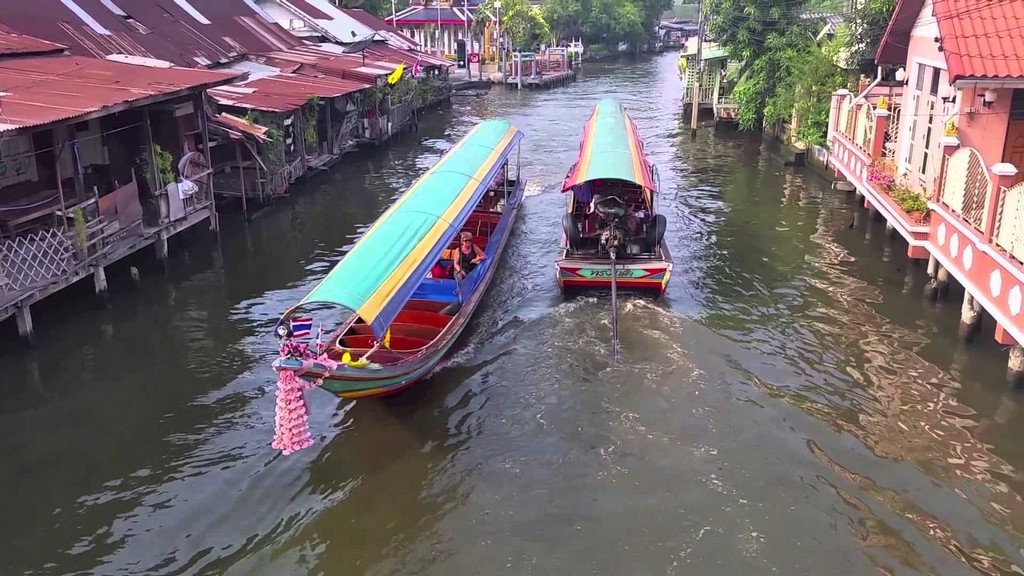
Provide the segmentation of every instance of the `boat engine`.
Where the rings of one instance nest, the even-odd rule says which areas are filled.
[[[591,211],[595,212],[600,216],[599,231],[599,246],[603,251],[610,252],[613,248],[617,251],[625,252],[631,235],[625,224],[627,209],[626,204],[616,196],[603,197],[595,194],[591,204]]]

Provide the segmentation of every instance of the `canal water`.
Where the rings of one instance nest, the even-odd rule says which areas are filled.
[[[0,406],[0,511],[0,574],[242,575],[553,574],[578,575],[753,574],[1021,574],[1024,537],[1022,418],[1016,398],[1004,388],[1005,355],[986,339],[969,350],[955,340],[959,303],[923,301],[924,270],[853,207],[853,199],[812,175],[784,167],[757,138],[703,128],[693,141],[681,112],[674,57],[667,55],[638,62],[587,66],[580,83],[548,92],[496,93],[485,98],[459,97],[452,108],[423,120],[418,134],[383,151],[354,156],[248,223],[226,214],[219,242],[206,235],[178,247],[166,274],[144,273],[141,288],[115,284],[110,307],[97,306],[89,296],[52,306],[37,319],[40,347],[4,353],[4,400]],[[275,406],[271,328],[279,314],[317,281],[396,195],[480,118],[507,117],[526,132],[523,169],[530,181],[523,213],[495,286],[451,363],[418,387],[390,401],[341,402],[315,390],[309,395],[315,446],[287,458],[270,449]],[[595,102],[608,95],[620,99],[631,111],[660,170],[675,272],[664,303],[627,300],[621,305],[622,367],[610,366],[608,302],[590,298],[562,303],[555,288],[553,267],[563,199],[556,188],[575,156],[581,129]]]

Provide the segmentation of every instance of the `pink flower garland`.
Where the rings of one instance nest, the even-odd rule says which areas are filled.
[[[282,357],[296,354],[303,359],[303,367],[299,372],[281,369],[277,385],[276,400],[275,435],[271,447],[280,450],[286,456],[313,445],[313,441],[309,430],[308,417],[308,407],[304,394],[305,390],[323,385],[322,377],[313,382],[304,381],[298,376],[310,367],[312,359],[305,345],[297,345],[288,341],[281,349]],[[316,359],[329,370],[333,370],[337,363],[323,355]]]

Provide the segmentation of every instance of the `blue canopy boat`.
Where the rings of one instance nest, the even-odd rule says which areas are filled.
[[[368,230],[328,275],[304,298],[284,314],[274,330],[282,343],[282,355],[272,365],[280,373],[287,372],[342,398],[361,398],[393,394],[426,377],[448,352],[467,325],[494,276],[521,204],[525,183],[519,175],[518,146],[524,135],[508,121],[491,119],[478,124],[405,192]],[[449,272],[461,246],[456,238],[469,231],[473,244],[486,256],[461,281],[453,278]],[[315,314],[341,311],[327,340],[311,342]],[[514,174],[509,174],[509,160],[514,151],[518,154]]]

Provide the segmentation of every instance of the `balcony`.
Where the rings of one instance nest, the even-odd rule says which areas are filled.
[[[864,196],[865,208],[876,209],[886,220],[908,243],[908,256],[917,259],[928,259],[928,214],[923,210],[917,213],[909,213],[902,207],[909,204],[903,200],[914,196],[896,185],[894,171],[896,152],[895,147],[899,130],[903,86],[877,85],[869,88],[857,97],[844,90],[834,93],[828,141],[830,150],[829,164]]]
[[[1000,163],[987,168],[980,153],[974,148],[961,148],[954,137],[944,140],[944,165],[938,193],[929,206],[933,213],[929,234],[930,250],[940,264],[968,290],[997,321],[996,340],[1005,345],[1018,345],[1024,343],[1024,319],[1021,315],[1024,298],[1024,182],[1012,186],[1018,171],[1012,164]]]

